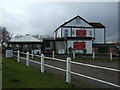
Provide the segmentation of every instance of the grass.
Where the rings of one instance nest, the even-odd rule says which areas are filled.
[[[24,64],[18,63],[13,59],[9,59],[3,58],[3,78],[2,76],[3,80],[2,84],[3,86],[1,87],[6,88],[69,88],[73,87],[71,85],[64,82],[55,80],[53,77],[48,75],[44,73],[45,74],[40,73],[40,69],[35,68],[31,67],[26,67]]]

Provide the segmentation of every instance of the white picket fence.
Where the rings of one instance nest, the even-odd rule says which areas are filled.
[[[89,64],[80,63],[72,61],[71,60],[70,56],[69,58],[68,56],[66,60],[50,57],[45,57],[44,54],[38,55],[29,54],[29,52],[26,53],[22,52],[20,52],[19,50],[17,51],[12,51],[18,54],[17,55],[13,55],[17,57],[17,62],[20,62],[20,58],[23,59],[27,60],[26,61],[26,66],[29,66],[29,62],[33,62],[34,63],[42,65],[41,66],[41,73],[44,73],[45,69],[44,71],[44,66],[46,66],[50,68],[51,68],[65,72],[66,72],[66,81],[67,83],[71,83],[71,76],[72,74],[82,77],[96,81],[106,84],[119,88],[120,88],[120,85],[119,85],[109,82],[95,78],[89,76],[74,72],[71,71],[71,64],[75,64],[84,66],[96,68],[101,69],[112,71],[116,72],[120,72],[120,70],[106,67],[93,65]],[[58,61],[65,62],[66,64],[66,70],[61,68],[50,65],[44,63],[44,59],[46,58],[47,59],[57,60]],[[32,60],[29,59],[29,55],[31,55],[33,59],[33,56],[36,57],[34,56],[39,57],[41,58],[41,62],[36,61]],[[20,56],[20,53],[27,55],[26,56],[26,58]]]

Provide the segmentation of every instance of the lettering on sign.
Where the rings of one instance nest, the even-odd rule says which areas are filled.
[[[86,37],[86,30],[76,30],[76,36],[79,37]]]
[[[86,47],[86,43],[84,42],[74,42],[73,46],[74,44],[73,48],[74,47],[75,50],[84,50]]]

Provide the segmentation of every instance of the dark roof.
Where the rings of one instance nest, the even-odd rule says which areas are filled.
[[[89,22],[84,19],[78,15],[77,16],[71,19],[58,27],[54,32],[56,31],[61,27],[62,27],[70,22],[75,19],[78,18],[82,19],[84,21],[94,28],[105,28],[105,26],[100,23],[94,23],[96,22],[92,23],[94,22]]]
[[[90,22],[88,23],[95,28],[105,28],[105,26],[100,23]]]

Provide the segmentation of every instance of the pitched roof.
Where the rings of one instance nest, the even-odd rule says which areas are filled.
[[[42,42],[42,40],[39,40],[31,35],[27,35],[23,36],[17,36],[11,39],[10,42]]]
[[[89,22],[87,21],[83,18],[78,15],[77,16],[71,19],[58,27],[54,32],[56,31],[61,27],[67,24],[77,18],[79,18],[83,20],[85,22],[91,26],[95,28],[105,28],[105,26],[104,26],[100,23],[94,23],[96,22],[92,23],[94,22]]]
[[[105,28],[105,26],[100,23],[90,22],[88,23],[95,28]]]

